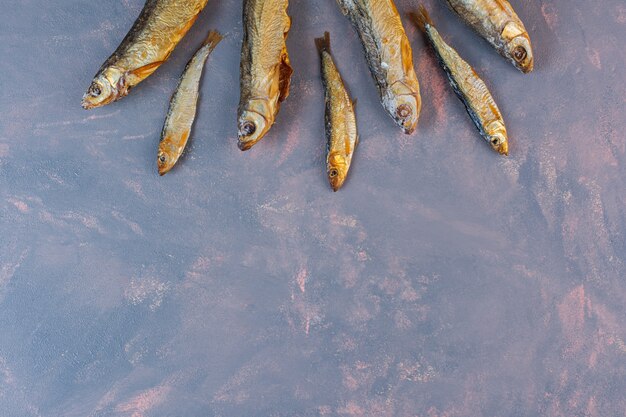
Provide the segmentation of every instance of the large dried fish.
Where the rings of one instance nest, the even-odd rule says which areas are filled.
[[[99,70],[82,100],[82,105],[86,110],[105,105],[120,99],[128,94],[129,90],[153,73],[160,65],[166,61],[175,47],[191,27],[206,4],[208,0],[147,0],[140,15],[118,48],[106,61]]]
[[[286,38],[292,21],[287,13],[288,0],[244,0],[243,13],[243,25],[244,31],[240,69],[240,101],[238,111],[238,145],[241,150],[248,150],[266,134],[274,123],[282,101],[288,97],[292,71],[286,46]]]
[[[348,93],[341,76],[333,60],[330,50],[330,38],[329,33],[325,32],[324,37],[315,39],[316,46],[320,54],[322,79],[325,93],[325,130],[327,142],[327,174],[332,189],[336,192],[343,184],[349,172],[353,154],[358,142],[357,128],[353,102]]]
[[[418,81],[414,69],[411,48],[399,15],[393,0],[337,0],[342,12],[349,18],[359,35],[371,73],[378,87],[380,98],[384,107],[398,125],[402,127],[405,133],[410,134],[415,130],[421,108],[421,100]]]
[[[508,155],[508,140],[506,128],[501,114],[489,90],[470,65],[460,57],[458,53],[443,40],[435,27],[424,7],[420,5],[418,14],[410,13],[411,18],[418,27],[424,32],[448,78],[451,85],[456,94],[464,104],[472,120],[485,140],[489,142],[492,148],[501,154]]]
[[[157,165],[159,174],[163,175],[171,170],[178,160],[185,148],[195,119],[201,78],[206,61],[213,50],[223,37],[216,31],[210,31],[204,43],[188,63],[181,77],[178,85],[172,97],[162,132],[157,155]]]
[[[446,0],[451,9],[455,12],[471,27],[490,43],[503,56],[511,61],[520,71],[527,73],[533,70],[534,62],[532,48],[529,36],[522,22],[507,0]]]

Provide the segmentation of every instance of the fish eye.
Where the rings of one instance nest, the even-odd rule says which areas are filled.
[[[338,174],[338,170],[333,168],[329,172],[329,176],[332,178],[336,177]]]
[[[492,144],[494,145],[498,145],[499,143],[499,139],[497,138],[493,138],[491,141]]]
[[[256,124],[251,121],[246,121],[241,124],[240,129],[240,133],[244,136],[248,136],[253,134],[256,130]]]
[[[521,46],[517,46],[513,51],[513,55],[516,61],[520,62],[524,60],[527,56],[527,52],[525,48]]]
[[[166,158],[165,154],[160,154],[158,158],[161,163],[165,163],[167,158]]]
[[[89,95],[93,97],[98,97],[102,92],[101,88],[100,87],[97,83],[94,83],[90,86],[89,91]]]
[[[398,106],[396,110],[396,115],[402,119],[406,119],[407,118],[412,114],[412,110],[410,106],[407,104],[403,104],[399,106]]]

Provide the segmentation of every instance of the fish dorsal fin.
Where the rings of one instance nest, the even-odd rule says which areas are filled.
[[[286,51],[282,55],[281,61],[279,65],[279,102],[284,101],[289,95],[290,83],[293,70],[290,64],[289,57]]]

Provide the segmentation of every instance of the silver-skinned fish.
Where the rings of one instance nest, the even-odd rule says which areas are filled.
[[[439,62],[444,70],[455,93],[464,104],[469,115],[483,137],[495,151],[503,155],[508,155],[508,134],[500,111],[486,85],[469,64],[461,58],[459,54],[443,40],[433,23],[424,7],[420,6],[417,13],[410,13],[411,20],[421,29],[435,52]]]
[[[157,155],[157,165],[159,174],[163,175],[172,169],[185,149],[196,116],[197,104],[199,96],[200,82],[205,64],[210,54],[223,38],[217,31],[210,31],[203,44],[187,64],[176,89],[171,99],[169,108],[162,132]]]

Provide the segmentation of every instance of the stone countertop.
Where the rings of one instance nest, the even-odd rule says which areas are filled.
[[[484,77],[504,113],[511,139],[510,157],[499,157],[481,140],[419,33],[406,22],[424,100],[420,126],[414,136],[403,135],[381,108],[356,35],[333,0],[291,1],[293,24],[288,41],[294,72],[292,91],[269,135],[246,154],[237,149],[235,136],[241,25],[241,0],[212,0],[170,60],[122,101],[89,112],[80,108],[80,99],[96,71],[121,40],[142,8],[142,0],[109,1],[29,0],[5,6],[0,36],[0,417],[391,416],[408,417],[497,416],[617,416],[626,414],[626,119],[624,115],[626,6],[623,1],[515,0],[511,2],[531,33],[537,61],[533,74],[521,75],[438,1],[426,2],[442,34]],[[332,193],[324,176],[323,96],[313,38],[330,29],[335,57],[357,104],[361,140],[349,179],[341,192]],[[162,179],[156,172],[156,148],[169,99],[184,65],[211,27],[227,34],[206,67],[197,121],[186,157]],[[398,0],[403,14],[418,3]]]

